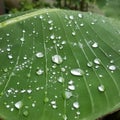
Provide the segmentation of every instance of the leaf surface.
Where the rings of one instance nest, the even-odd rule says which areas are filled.
[[[38,10],[22,14],[23,15],[14,16],[5,20],[1,17],[2,20],[0,24],[0,94],[0,117],[4,120],[68,120],[92,120],[114,111],[120,108],[120,35],[120,22],[115,22],[107,18],[89,13],[85,13],[55,9],[44,9],[42,10]]]

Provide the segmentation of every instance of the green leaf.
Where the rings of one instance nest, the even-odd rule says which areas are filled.
[[[5,19],[6,16],[1,17],[2,21],[0,24],[0,94],[0,117],[4,120],[76,120],[92,120],[114,111],[120,108],[120,34],[120,23],[101,16],[96,15],[89,13],[85,13],[55,9],[45,9],[41,10],[37,10],[9,18]]]

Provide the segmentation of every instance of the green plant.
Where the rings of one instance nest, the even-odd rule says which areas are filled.
[[[108,18],[89,13],[84,13],[76,11],[69,11],[57,9],[43,9],[41,10],[31,11],[9,16],[5,15],[0,17],[0,88],[0,118],[3,120],[70,120],[93,120],[107,114],[115,111],[120,108],[120,34],[120,23],[116,21],[108,19]]]

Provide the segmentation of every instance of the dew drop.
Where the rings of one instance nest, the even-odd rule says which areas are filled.
[[[12,55],[8,55],[8,58],[11,59],[14,57]]]
[[[41,52],[37,52],[39,53],[36,53],[36,57],[39,58],[41,58],[45,55]]]
[[[72,35],[75,36],[77,34],[74,32],[72,32]]]
[[[81,23],[80,26],[83,27],[84,25],[85,24]]]
[[[55,35],[53,33],[50,37],[51,40],[52,38],[52,41],[55,37]]]
[[[57,64],[61,64],[63,61],[62,57],[59,55],[56,55],[52,56],[52,61]]]
[[[20,37],[20,41],[24,42],[23,41],[25,40],[23,36],[21,39]]]
[[[114,65],[110,65],[109,68],[109,70],[113,70],[112,71],[116,70],[116,66]]]
[[[74,102],[73,105],[74,108],[78,109],[79,107],[79,103],[78,102]]]
[[[42,75],[44,71],[40,69],[35,73],[38,75]]]
[[[100,92],[104,92],[105,90],[105,89],[104,85],[100,85],[99,87],[98,85],[98,89]]]
[[[71,70],[71,74],[77,76],[83,76],[84,75],[84,71],[83,70],[79,68],[76,68]]]
[[[64,113],[63,118],[65,120],[67,120],[68,119],[66,115]]]
[[[63,83],[64,82],[64,78],[63,77],[59,77],[58,80],[58,82]]]
[[[75,90],[75,86],[73,85],[69,85],[68,88],[70,90]]]
[[[95,58],[94,61],[95,64],[100,64],[100,62],[101,62],[99,58]]]
[[[15,103],[15,107],[18,109],[22,108],[23,104],[23,102],[21,101],[19,101]]]
[[[69,17],[72,21],[74,18],[71,14]]]
[[[68,91],[65,91],[65,99],[70,99],[72,96],[72,92]]]
[[[44,98],[44,103],[45,103],[49,102],[49,98],[47,97]]]
[[[92,67],[93,65],[93,64],[90,60],[87,64],[88,67]]]
[[[92,45],[93,48],[97,48],[98,47],[98,43],[96,42],[95,41]]]
[[[79,13],[78,16],[80,18],[82,18],[82,14]]]
[[[23,110],[23,115],[27,117],[29,114],[29,113],[26,109],[24,112]]]

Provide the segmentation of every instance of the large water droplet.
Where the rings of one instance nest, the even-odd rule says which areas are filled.
[[[114,65],[110,65],[109,68],[109,70],[113,70],[112,71],[116,70],[116,66]]]
[[[15,103],[15,107],[18,109],[22,108],[23,104],[23,102],[21,101],[19,101]]]
[[[73,105],[74,108],[78,109],[79,107],[79,103],[78,102],[74,102]]]
[[[55,37],[55,35],[53,33],[50,37],[51,40],[52,38],[52,41]]]
[[[39,58],[41,58],[45,55],[41,52],[37,52],[39,53],[36,53],[36,57]]]
[[[11,59],[14,57],[12,55],[8,55],[8,58]]]
[[[62,57],[59,55],[56,55],[52,56],[52,61],[57,64],[61,64],[63,61]]]
[[[84,75],[84,71],[83,70],[79,68],[76,68],[71,70],[71,74],[77,76],[83,76]]]
[[[100,85],[99,87],[98,85],[98,89],[100,92],[104,92],[105,90],[105,89],[104,85]]]

